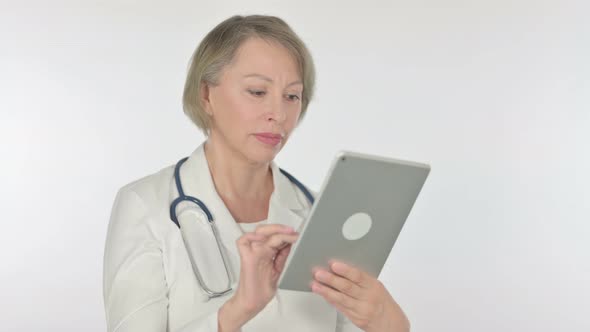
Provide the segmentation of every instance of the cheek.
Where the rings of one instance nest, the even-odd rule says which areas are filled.
[[[288,130],[291,131],[295,128],[299,120],[301,113],[300,109],[298,110],[291,110],[288,117],[287,122]]]
[[[243,127],[243,123],[250,121],[254,114],[254,106],[249,103],[238,91],[225,92],[221,94],[219,99],[221,103],[219,106],[218,115],[218,125],[222,127],[228,127],[236,128]]]

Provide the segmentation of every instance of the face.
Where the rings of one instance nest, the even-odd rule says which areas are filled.
[[[205,110],[211,118],[209,140],[216,140],[215,145],[223,145],[252,163],[267,163],[272,161],[287,141],[296,126],[301,110],[301,102],[303,86],[296,62],[282,45],[257,38],[250,38],[239,47],[231,64],[226,65],[216,86],[203,86],[202,101]]]

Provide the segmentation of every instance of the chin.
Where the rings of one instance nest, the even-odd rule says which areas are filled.
[[[281,150],[283,145],[283,144],[276,147],[264,146],[258,144],[248,150],[247,158],[253,162],[258,163],[268,163],[272,162]]]

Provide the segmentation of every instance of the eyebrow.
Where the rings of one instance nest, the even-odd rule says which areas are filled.
[[[253,74],[248,74],[243,76],[243,78],[247,78],[254,77],[259,78],[268,82],[272,83],[273,81],[272,79],[266,76],[260,74],[252,73]],[[287,86],[290,86],[299,84],[303,85],[303,84],[300,80],[289,83]]]

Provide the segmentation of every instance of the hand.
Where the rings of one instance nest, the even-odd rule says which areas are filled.
[[[236,330],[259,313],[270,301],[276,293],[278,279],[283,269],[292,244],[297,240],[298,234],[290,227],[277,224],[259,226],[255,232],[245,234],[236,241],[239,251],[241,264],[240,271],[240,276],[237,289],[234,295],[219,311],[219,330],[228,331]]]
[[[353,323],[364,331],[389,331],[394,332],[409,331],[410,326],[408,319],[381,282],[361,270],[340,262],[331,262],[330,267],[331,271],[320,269],[314,270],[314,279],[311,286],[313,292],[320,295],[342,313]]]

